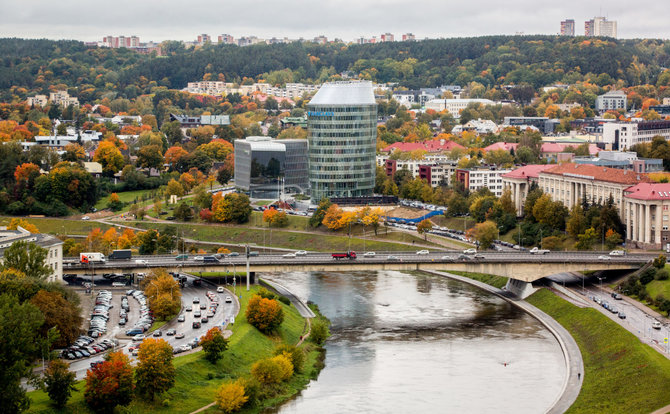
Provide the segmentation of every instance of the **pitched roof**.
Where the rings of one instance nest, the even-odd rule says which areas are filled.
[[[487,152],[489,151],[498,150],[503,149],[501,150],[509,151],[513,148],[515,151],[519,144],[517,143],[497,142],[495,143],[490,145],[482,149]]]
[[[636,185],[636,184],[650,181],[647,175],[631,171],[614,168],[609,168],[586,164],[564,163],[545,170],[540,173],[544,174],[548,174],[574,177],[620,184]]]
[[[542,164],[540,165],[528,165],[514,170],[502,176],[504,178],[515,178],[519,179],[534,178],[539,178],[539,173],[555,166],[550,164]]]
[[[417,142],[396,142],[386,147],[381,151],[386,152],[390,152],[396,150],[403,152],[407,152],[417,150],[426,150],[425,146],[421,143]]]
[[[670,200],[670,183],[640,183],[625,190],[625,197],[628,198],[640,200]]]
[[[436,140],[438,139],[421,142],[396,142],[382,149],[382,152],[390,152],[396,150],[403,152],[407,152],[417,150],[424,150],[430,152],[449,151],[455,148],[466,148],[453,141],[449,140]]]
[[[565,152],[568,147],[576,148],[581,144],[571,143],[543,143],[541,147],[541,153],[558,153]],[[597,155],[600,150],[596,144],[589,144],[589,151],[590,155]]]

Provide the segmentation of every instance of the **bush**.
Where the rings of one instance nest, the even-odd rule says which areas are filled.
[[[668,280],[668,279],[670,276],[669,272],[665,269],[664,268],[657,271],[655,277],[658,280]]]
[[[288,306],[292,305],[291,304],[290,300],[286,297],[282,296],[279,296],[278,299],[280,302]]]
[[[301,372],[303,368],[305,359],[305,354],[302,348],[295,346],[286,344],[282,344],[275,348],[274,355],[284,355],[288,357],[293,366],[294,372]]]
[[[251,373],[258,382],[264,385],[276,384],[282,381],[282,375],[283,377],[282,369],[278,363],[272,358],[260,360],[253,364],[251,369]]]
[[[247,402],[248,398],[245,394],[245,387],[238,382],[228,382],[221,385],[218,390],[215,398],[218,408],[225,413],[231,413],[240,410],[245,403]]]
[[[265,288],[260,288],[257,294],[263,298],[270,299],[276,299],[276,295]]]
[[[328,326],[325,322],[321,321],[314,321],[311,327],[310,338],[315,344],[322,345],[328,337],[330,335]]]
[[[650,267],[641,273],[640,277],[640,281],[643,285],[647,285],[649,283],[654,280],[657,270],[655,267]]]
[[[237,380],[237,383],[243,386],[245,391],[245,394],[248,398],[246,405],[253,405],[257,403],[260,399],[261,391],[261,385],[252,375],[247,377],[242,377]]]
[[[268,333],[280,326],[284,318],[283,309],[277,300],[264,298],[258,295],[255,295],[249,300],[246,312],[246,318],[249,323],[254,326],[262,332]]]
[[[291,378],[294,372],[294,368],[291,362],[291,357],[286,354],[282,354],[271,358],[279,367],[280,371],[280,377],[281,381],[285,381]]]
[[[664,267],[667,260],[665,255],[661,254],[658,257],[653,260],[653,266],[658,269],[662,269]]]

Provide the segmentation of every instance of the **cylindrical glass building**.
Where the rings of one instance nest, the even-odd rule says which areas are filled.
[[[375,101],[371,82],[336,82],[323,84],[308,105],[309,157],[309,171],[312,202],[317,203],[324,197],[355,197],[372,195],[375,183],[375,171],[377,105]]]

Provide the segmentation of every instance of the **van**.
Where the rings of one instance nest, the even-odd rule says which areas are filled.
[[[126,336],[133,336],[141,334],[144,332],[141,328],[134,328],[126,331]]]
[[[204,256],[203,259],[204,262],[207,263],[211,263],[218,262],[218,259],[216,257],[212,256]]]

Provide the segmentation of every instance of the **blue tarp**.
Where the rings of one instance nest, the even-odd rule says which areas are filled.
[[[438,211],[432,211],[418,218],[410,219],[405,218],[395,217],[386,216],[385,219],[388,221],[393,221],[398,222],[403,221],[406,223],[418,223],[425,219],[427,219],[431,217],[439,215],[443,215],[445,213],[441,210],[436,210]]]

